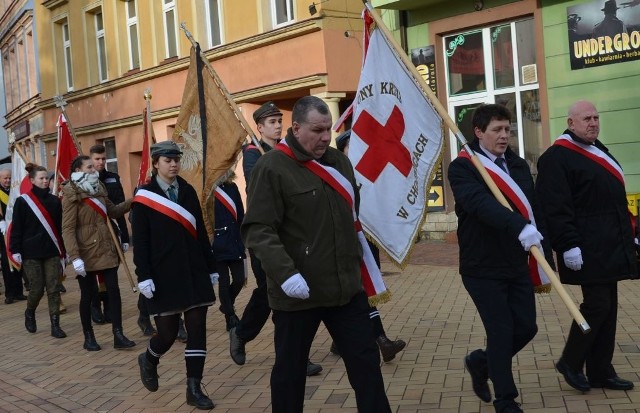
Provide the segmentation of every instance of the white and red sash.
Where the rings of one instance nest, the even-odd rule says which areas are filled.
[[[196,219],[188,210],[176,203],[162,196],[148,190],[142,189],[137,192],[132,201],[135,203],[140,203],[163,214],[181,224],[194,239],[197,239]]]
[[[235,203],[231,197],[223,190],[219,187],[216,187],[214,195],[217,200],[221,202],[224,207],[230,212],[236,221],[238,220],[237,207]]]
[[[553,145],[561,146],[582,155],[596,163],[614,176],[624,187],[625,183],[624,174],[621,166],[603,151],[598,148],[594,145],[589,145],[578,142],[573,139],[568,134],[563,134],[557,138]],[[629,210],[630,221],[633,233],[635,234],[636,228],[636,220]]]
[[[531,204],[522,190],[510,176],[501,168],[485,156],[477,155],[478,158],[482,163],[489,174],[500,190],[511,203],[515,206],[517,210],[522,216],[530,221],[534,227],[536,224]],[[546,286],[550,285],[550,280],[531,253],[529,255],[529,271],[535,290],[545,290]],[[459,156],[470,160],[470,156],[466,151],[462,150]]]
[[[51,216],[39,199],[30,191],[21,195],[38,219],[54,243],[58,250],[61,258],[65,256],[64,246],[61,235],[60,235]]]
[[[86,197],[88,198],[83,198],[82,201],[88,206],[98,213],[102,218],[106,220],[108,219],[107,210],[106,206],[99,200],[96,198],[90,197]]]
[[[306,161],[298,161],[291,150],[287,145],[285,141],[281,141],[275,148],[281,151],[294,160],[299,162],[329,185],[333,189],[342,196],[344,200],[348,203],[352,210],[356,232],[363,251],[363,258],[360,264],[362,283],[371,305],[388,301],[391,296],[385,285],[380,270],[377,265],[368,244],[355,210],[355,196],[353,188],[350,182],[338,171],[331,167],[323,165],[314,160]]]
[[[561,146],[580,154],[593,161],[604,168],[623,184],[623,187],[625,184],[623,169],[608,155],[594,145],[583,144],[574,140],[568,134],[563,134],[557,138],[553,145]]]

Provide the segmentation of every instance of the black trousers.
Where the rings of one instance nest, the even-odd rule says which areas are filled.
[[[243,287],[246,275],[245,276],[244,260],[234,260],[232,261],[217,261],[216,268],[219,274],[219,281],[218,285],[219,291],[220,306],[222,313],[228,316],[235,314],[234,303],[235,305],[235,300]]]
[[[338,347],[346,368],[350,383],[355,392],[358,412],[377,413],[390,413],[391,409],[386,395],[380,367],[379,351],[372,335],[372,326],[368,319],[370,309],[365,293],[359,293],[346,305],[338,307],[322,307],[299,311],[273,311],[273,320],[275,328],[274,338],[276,358],[271,377],[272,411],[280,413],[299,413],[303,411],[307,363],[311,345],[320,323],[323,322]]]
[[[260,262],[254,254],[252,250],[249,250],[251,265],[256,280],[257,286],[253,291],[242,316],[240,323],[236,328],[236,335],[246,343],[256,338],[259,333],[266,323],[271,312],[268,301],[266,278],[266,274],[263,270]],[[306,367],[306,359],[304,364]]]
[[[87,276],[77,276],[81,294],[79,309],[80,317],[83,330],[92,328],[90,310],[92,299],[96,293],[97,287],[96,273],[102,273],[104,278],[110,300],[110,312],[112,320],[112,329],[122,329],[122,312],[121,299],[118,281],[117,267],[98,271],[87,271]]]
[[[490,378],[493,384],[496,400],[513,399],[519,395],[514,382],[512,370],[512,359],[524,346],[530,342],[537,333],[535,300],[532,282],[528,275],[523,275],[519,277],[508,279],[491,279],[462,276],[463,283],[475,304],[484,326],[487,336],[487,343],[486,352],[478,351],[472,353],[473,363],[482,367],[487,366]]]
[[[23,295],[22,274],[22,270],[18,271],[12,270],[9,264],[5,245],[4,236],[0,235],[0,263],[3,276],[3,280],[5,287],[5,294],[6,298],[14,298]]]
[[[574,320],[572,324],[562,357],[572,369],[581,371],[586,363],[586,374],[591,381],[601,381],[616,376],[615,370],[611,364],[615,347],[618,301],[617,282],[606,284],[581,286],[583,297],[583,302],[580,306],[580,311],[591,328],[591,332],[584,335]]]

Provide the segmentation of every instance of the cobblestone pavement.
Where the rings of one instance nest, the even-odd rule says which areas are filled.
[[[136,356],[145,349],[147,340],[137,327],[137,295],[130,291],[125,273],[120,269],[125,333],[139,344],[132,350],[114,350],[109,325],[94,326],[102,351],[90,353],[82,349],[83,338],[78,313],[79,292],[76,281],[70,276],[65,283],[68,290],[62,297],[69,311],[62,316],[61,325],[70,337],[56,340],[50,336],[46,299],[42,300],[37,312],[38,332],[30,335],[24,328],[25,301],[7,306],[0,301],[0,412],[194,412],[185,402],[185,373],[182,344],[178,343],[165,355],[159,368],[160,390],[154,393],[147,392],[140,383]],[[463,356],[471,350],[484,346],[483,328],[473,305],[462,285],[457,270],[457,245],[425,241],[418,244],[405,269],[401,271],[387,262],[382,262],[386,282],[394,294],[392,302],[379,306],[388,337],[407,340],[407,347],[394,361],[382,366],[388,396],[394,412],[493,412],[492,405],[481,402],[473,395],[470,379],[463,366]],[[558,295],[537,295],[539,334],[514,360],[515,379],[521,394],[522,407],[527,412],[640,412],[640,389],[627,392],[595,389],[584,395],[569,387],[553,367],[561,352],[570,322],[570,318]],[[208,353],[203,383],[216,405],[215,412],[270,412],[269,376],[273,360],[272,326],[270,322],[256,340],[247,345],[247,364],[236,366],[229,357],[224,318],[215,305],[208,313]],[[324,367],[323,373],[307,380],[305,412],[356,412],[354,399],[341,359],[329,353],[330,337],[322,326],[312,346],[311,359]],[[620,376],[640,383],[637,371],[640,365],[639,330],[637,322],[640,304],[640,283],[624,282],[620,284],[620,305],[617,342],[614,364]],[[237,307],[243,309],[255,283],[251,276],[249,285],[239,296]],[[578,298],[578,289],[569,288],[570,294]],[[126,255],[131,267],[131,255],[129,251]]]

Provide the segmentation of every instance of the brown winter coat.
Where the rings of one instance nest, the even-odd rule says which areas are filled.
[[[80,257],[84,262],[86,271],[97,271],[116,267],[120,264],[117,251],[105,219],[101,216],[91,207],[83,202],[84,198],[91,197],[88,193],[82,190],[70,181],[63,188],[62,207],[63,211],[62,228],[62,235],[67,252],[71,261]],[[101,183],[98,191],[93,197],[97,199],[107,207],[108,216],[113,219],[120,217],[130,210],[131,204],[131,199],[116,205],[108,200],[106,187]]]

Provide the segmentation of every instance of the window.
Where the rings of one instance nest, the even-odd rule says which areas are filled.
[[[105,38],[103,20],[102,12],[99,12],[94,15],[95,20],[97,56],[98,60],[98,64],[99,78],[100,82],[104,82],[108,79],[107,70],[106,53]]]
[[[66,79],[67,91],[73,91],[73,76],[72,69],[71,48],[69,28],[67,21],[61,25],[63,45]]]
[[[213,47],[222,44],[221,10],[221,5],[219,0],[207,0],[205,4],[206,5],[207,25],[207,32],[209,43],[209,47]]]
[[[543,148],[542,129],[539,108],[539,86],[537,76],[533,18],[522,20],[444,37],[444,45],[446,60],[447,90],[449,105],[449,111],[465,138],[470,141],[474,136],[471,124],[472,111],[481,103],[495,103],[505,105],[512,113],[512,138],[510,142],[511,148],[528,162],[532,170],[532,174],[536,175],[535,166]],[[456,157],[460,147],[452,134],[450,143],[452,159]]]
[[[137,1],[133,0],[126,3],[127,25],[127,30],[129,46],[129,50],[130,70],[136,69],[140,68],[140,62],[139,49],[137,21],[136,2]]]
[[[178,55],[177,42],[176,15],[175,0],[163,0],[163,10],[165,30],[166,58],[174,57]]]
[[[274,27],[285,24],[294,20],[293,0],[271,0],[271,4],[273,23]]]
[[[105,167],[108,172],[118,173],[118,164],[116,152],[116,143],[114,138],[103,141],[106,151],[106,163]]]

